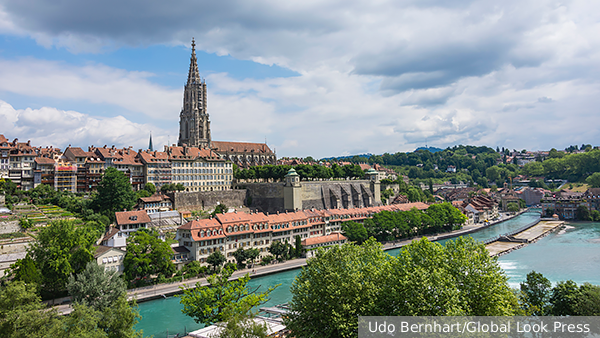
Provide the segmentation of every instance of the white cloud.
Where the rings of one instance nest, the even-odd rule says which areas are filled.
[[[98,104],[108,104],[118,106],[133,112],[144,114],[153,118],[164,118],[166,112],[177,112],[181,106],[181,90],[172,90],[158,85],[150,81],[152,73],[129,71],[114,68],[99,64],[91,64],[83,66],[75,66],[59,62],[28,58],[16,60],[0,60],[0,91],[4,91],[28,96],[75,100],[83,100]]]
[[[166,144],[168,131],[146,124],[133,123],[122,116],[117,116],[108,118],[91,116],[73,111],[65,111],[50,107],[45,107],[38,109],[27,109],[19,110],[15,109],[9,104],[0,99],[0,124],[2,128],[0,132],[9,139],[18,138],[22,141],[29,140],[36,146],[55,146],[63,149],[70,144],[74,146],[79,146],[85,149],[91,145],[101,146],[105,145],[123,147],[132,146],[136,149],[147,149],[149,132],[153,130],[153,141],[155,146]]]

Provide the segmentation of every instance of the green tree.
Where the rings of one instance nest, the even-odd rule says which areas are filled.
[[[247,250],[246,249],[246,253],[247,259],[251,261],[253,267],[255,262],[255,261],[260,255],[260,250],[257,248],[251,248]]]
[[[532,177],[536,177],[543,176],[544,174],[544,168],[541,162],[531,162],[524,165],[523,169],[523,173],[527,176]]]
[[[224,213],[228,211],[228,207],[224,204],[222,203],[215,205],[215,208],[211,214],[214,218],[217,214],[221,214]]]
[[[43,277],[34,260],[29,256],[27,256],[23,259],[18,260],[13,264],[12,264],[6,273],[6,275],[12,276],[14,280],[18,281],[22,281],[29,284],[41,285]]]
[[[592,285],[589,283],[585,283],[580,286],[580,296],[577,302],[577,311],[576,315],[581,316],[600,316],[600,286],[596,285]]]
[[[356,335],[358,316],[377,315],[386,314],[378,310],[378,303],[381,293],[381,283],[384,279],[384,268],[388,263],[389,256],[381,250],[381,245],[371,238],[363,246],[353,245],[335,246],[326,251],[318,249],[315,258],[308,261],[291,286],[292,299],[289,304],[290,311],[284,321],[294,337],[351,337]]]
[[[155,274],[161,274],[165,276],[171,276],[176,270],[171,258],[173,253],[169,244],[159,239],[156,231],[143,229],[132,233],[127,242],[127,252],[124,259],[124,278],[131,283],[137,284],[139,279],[146,279]]]
[[[48,328],[52,327],[58,324],[59,318],[55,311],[42,311],[45,307],[42,302],[37,292],[37,286],[32,283],[26,283],[22,281],[10,282],[0,289],[0,335],[7,338],[28,337],[51,337],[47,332]]]
[[[500,178],[500,168],[496,166],[491,166],[493,167],[490,167],[485,170],[486,176],[486,177],[489,181],[494,182]]]
[[[299,234],[296,236],[295,237],[295,251],[294,253],[295,257],[301,257],[303,253],[304,250],[302,244],[302,240]]]
[[[99,265],[94,261],[88,263],[85,269],[77,275],[71,275],[68,280],[67,289],[72,297],[73,301],[90,307],[96,310],[102,311],[113,304],[121,297],[126,295],[126,288],[123,281],[116,272],[105,271],[103,267]]]
[[[359,316],[382,316],[468,315],[493,316],[512,316],[518,309],[517,298],[508,284],[508,279],[494,257],[490,257],[484,245],[469,237],[447,242],[445,246],[422,239],[405,246],[398,257],[390,257],[381,250],[381,245],[373,239],[369,239],[361,246],[351,244],[333,247],[326,251],[319,250],[298,275],[290,290],[292,294],[289,316],[283,320],[295,337],[355,337]]]
[[[243,268],[245,266],[245,262],[247,258],[248,258],[245,250],[241,247],[236,250],[236,251],[232,253],[233,256],[236,260],[237,264],[239,268]]]
[[[273,241],[269,247],[268,249],[269,253],[270,253],[275,256],[277,260],[284,259],[288,250],[286,244],[280,241]]]
[[[520,210],[519,205],[519,204],[515,202],[511,202],[507,204],[507,211],[512,212],[518,212]]]
[[[596,172],[586,178],[586,183],[588,183],[593,188],[600,188],[600,172]]]
[[[152,195],[156,193],[156,186],[152,183],[149,182],[145,184],[144,189],[150,193],[150,195]]]
[[[226,319],[226,323],[222,323],[222,330],[214,338],[268,338],[268,329],[266,324],[259,324],[252,319],[255,315],[233,314]]]
[[[504,316],[513,314],[518,306],[517,299],[508,285],[508,279],[498,264],[496,258],[491,258],[484,245],[468,237],[461,237],[453,241],[448,241],[445,246],[422,239],[404,247],[396,259],[390,261],[390,272],[383,291],[383,311],[389,315],[408,316],[470,315],[475,316]]]
[[[208,264],[213,266],[213,270],[215,271],[226,261],[227,261],[226,257],[219,251],[215,251],[208,256],[206,261]]]
[[[233,271],[228,269],[223,269],[220,274],[213,274],[207,278],[209,286],[202,286],[201,283],[196,283],[196,288],[182,288],[183,294],[178,296],[183,307],[182,312],[187,315],[193,318],[197,323],[210,324],[223,321],[235,314],[248,315],[248,312],[254,307],[265,303],[268,299],[269,295],[278,285],[274,287],[270,287],[264,292],[256,292],[257,290],[250,290],[247,285],[250,279],[249,273],[235,280],[229,280]]]
[[[361,244],[367,240],[368,236],[367,231],[363,224],[355,223],[357,222],[348,221],[350,222],[343,222],[341,227],[344,234],[349,240],[358,243],[356,244]]]
[[[577,311],[577,302],[581,295],[577,284],[571,280],[558,282],[556,286],[552,289],[549,301],[551,304],[551,315],[558,316],[576,315]]]
[[[93,260],[93,254],[94,250],[93,246],[100,235],[95,228],[84,225],[78,225],[76,221],[64,220],[52,222],[46,227],[40,229],[37,236],[37,240],[28,248],[27,256],[33,260],[36,266],[42,274],[42,283],[41,285],[42,295],[54,296],[58,293],[66,290],[66,284],[69,276],[73,273],[78,273],[84,269],[87,263]]]
[[[133,190],[128,178],[125,174],[112,167],[106,168],[106,170],[97,188],[98,193],[95,198],[94,203],[98,211],[106,215],[110,218],[114,220],[114,213],[117,211],[130,210],[136,204],[136,194]]]
[[[551,282],[540,273],[532,271],[527,274],[526,280],[520,284],[520,289],[522,294],[523,302],[522,306],[528,315],[543,316],[550,313]]]
[[[589,209],[584,205],[579,205],[576,210],[576,216],[578,220],[587,221],[588,221],[592,220]]]
[[[590,213],[590,218],[591,216],[592,221],[597,222],[599,222],[600,220],[600,211],[596,210],[592,210]]]

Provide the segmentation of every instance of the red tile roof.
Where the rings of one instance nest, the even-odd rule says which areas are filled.
[[[168,154],[170,160],[182,159],[186,159],[205,158],[209,160],[222,160],[220,156],[212,150],[208,149],[202,149],[195,147],[177,147],[166,147],[166,151]]]
[[[220,153],[251,153],[270,154],[274,154],[271,150],[266,144],[262,143],[236,142],[212,141],[211,144],[213,150]]]
[[[212,218],[208,219],[194,220],[189,222],[179,227],[178,230],[191,230],[192,239],[195,241],[213,239],[226,237],[222,226],[216,219]],[[202,236],[202,232],[204,232],[204,236]]]
[[[133,224],[150,223],[151,221],[150,217],[147,215],[146,211],[142,210],[136,210],[134,211],[115,212],[116,222],[118,225]]]
[[[333,234],[323,236],[308,238],[302,240],[302,246],[306,246],[331,243],[338,241],[346,241],[349,239],[339,233],[331,233]]]

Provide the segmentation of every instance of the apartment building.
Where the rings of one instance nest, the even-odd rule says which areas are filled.
[[[9,157],[9,179],[23,190],[29,190],[34,188],[34,180],[35,158],[37,155],[36,149],[30,145],[30,140],[26,143],[19,143],[16,138],[10,146]]]
[[[139,160],[143,165],[144,184],[151,183],[155,185],[158,191],[163,185],[172,183],[172,164],[169,160],[169,155],[165,152],[145,150],[140,150],[137,155]]]
[[[113,146],[109,148],[106,146],[99,148],[92,146],[88,150],[98,156],[104,163],[104,169],[112,167],[124,173],[128,177],[133,188],[135,191],[142,189],[145,183],[144,176],[144,166],[137,156],[137,152],[131,149],[133,147],[124,148],[120,149]]]
[[[418,202],[385,206],[346,209],[308,210],[273,214],[255,213],[243,213],[239,212],[220,214],[213,218],[190,221],[178,228],[176,238],[181,246],[190,251],[190,259],[205,263],[209,255],[216,251],[222,252],[230,262],[234,262],[233,252],[240,248],[248,249],[253,248],[259,249],[261,257],[268,255],[268,247],[275,241],[294,243],[296,236],[305,239],[332,235],[341,230],[341,223],[347,221],[362,222],[376,213],[384,210],[393,211],[407,211],[414,207],[420,210],[427,210],[428,204]],[[339,237],[336,241],[344,240]]]
[[[0,178],[9,178],[9,155],[10,151],[9,140],[4,137],[4,135],[0,134]]]
[[[232,189],[233,169],[233,164],[227,161],[210,149],[202,149],[195,147],[180,146],[182,147],[173,146],[169,147],[165,145],[165,151],[168,155],[172,168],[172,183],[177,184],[181,184],[185,187],[186,191],[219,191]]]

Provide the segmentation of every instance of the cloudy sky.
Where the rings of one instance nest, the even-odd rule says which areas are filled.
[[[591,1],[506,0],[502,1],[380,0],[365,1],[341,0],[266,1],[128,0],[80,1],[0,0],[0,133],[11,139],[30,140],[36,145],[73,146],[106,145],[146,147],[152,131],[155,146],[177,142],[179,113],[189,64],[191,37],[196,39],[200,71],[208,85],[208,102],[213,140],[265,142],[280,156],[312,156],[316,158],[339,155],[409,151],[425,144],[442,148],[458,144],[483,145],[533,150],[566,147],[572,144],[600,144],[600,2]]]

